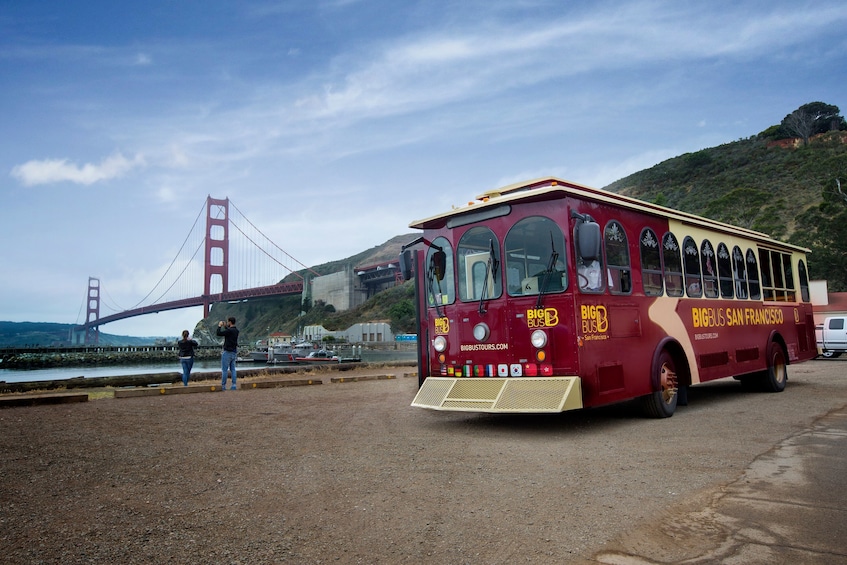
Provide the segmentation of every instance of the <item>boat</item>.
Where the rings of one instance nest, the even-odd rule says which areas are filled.
[[[260,349],[249,352],[247,361],[258,362],[268,362],[269,356],[269,352],[267,348],[263,349]]]
[[[324,350],[316,350],[303,357],[295,357],[295,361],[298,363],[307,364],[319,364],[336,363],[340,362],[340,358],[331,352]]]
[[[330,351],[322,350],[316,350],[303,357],[295,357],[295,362],[300,364],[309,365],[322,365],[336,363],[354,363],[361,362],[361,358],[355,357],[341,357]]]

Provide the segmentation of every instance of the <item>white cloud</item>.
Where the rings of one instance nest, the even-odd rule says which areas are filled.
[[[78,184],[89,185],[102,181],[121,177],[132,169],[146,164],[142,154],[137,154],[130,161],[120,153],[116,153],[100,161],[100,165],[88,163],[80,167],[66,159],[56,159],[32,160],[13,168],[10,174],[26,186],[64,182],[72,182]]]

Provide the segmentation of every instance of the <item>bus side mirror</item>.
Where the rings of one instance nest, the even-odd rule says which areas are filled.
[[[407,249],[402,252],[399,257],[399,261],[400,271],[402,276],[404,280],[409,280],[412,278],[413,262],[413,258],[412,251]]]
[[[580,257],[584,261],[588,262],[600,259],[601,236],[599,223],[592,221],[579,222],[577,228],[577,238]]]
[[[438,281],[442,281],[444,279],[446,268],[446,252],[439,250],[433,253],[431,259],[431,264],[433,268],[435,276]]]

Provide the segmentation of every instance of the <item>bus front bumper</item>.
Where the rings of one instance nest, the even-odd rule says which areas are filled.
[[[580,377],[498,378],[473,378],[427,377],[410,406],[436,410],[496,413],[526,413],[559,412],[583,408]]]

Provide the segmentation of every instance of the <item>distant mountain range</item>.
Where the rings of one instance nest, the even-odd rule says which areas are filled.
[[[71,345],[70,336],[73,324],[27,322],[18,322],[0,321],[0,347],[59,347]],[[148,337],[120,336],[99,332],[99,345],[106,346],[122,346],[145,345],[153,344],[159,339],[165,338]]]

